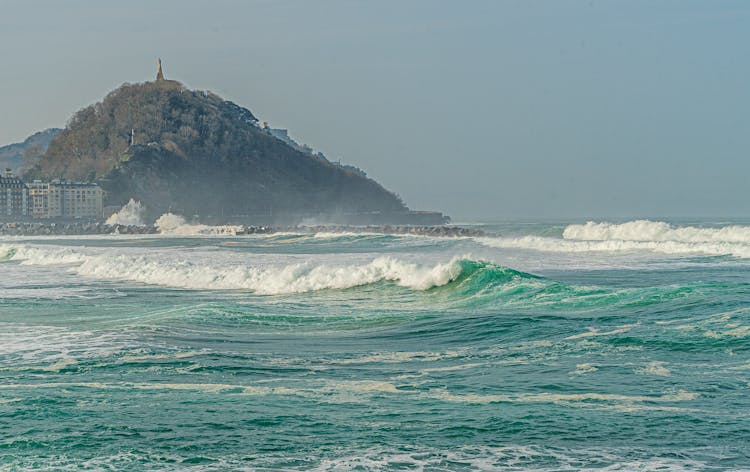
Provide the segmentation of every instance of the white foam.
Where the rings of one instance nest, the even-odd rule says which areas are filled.
[[[77,299],[110,298],[119,295],[115,292],[101,293],[96,293],[85,287],[27,287],[9,288],[3,287],[0,291],[0,300],[21,299],[31,299],[35,300],[46,299],[52,300],[73,299]]]
[[[60,371],[73,366],[77,364],[76,359],[69,358],[63,359],[57,362],[42,369],[49,372],[60,372]]]
[[[671,453],[665,457],[653,456],[633,448],[566,448],[543,445],[461,446],[442,448],[412,445],[386,446],[342,445],[335,447],[314,448],[313,453],[305,449],[294,454],[261,454],[254,458],[252,467],[248,466],[247,454],[238,453],[215,455],[205,452],[205,456],[212,461],[208,464],[182,463],[187,459],[194,457],[196,452],[135,452],[123,451],[112,454],[100,454],[85,460],[64,454],[41,458],[18,455],[8,459],[3,470],[35,471],[40,469],[62,471],[97,470],[131,470],[136,468],[162,470],[164,462],[174,464],[168,469],[204,472],[222,470],[309,470],[317,472],[333,472],[357,470],[412,470],[419,471],[446,470],[499,471],[516,472],[532,470],[542,472],[573,470],[604,472],[624,471],[663,472],[710,469],[711,464],[683,458],[687,452]],[[291,467],[288,465],[298,459],[305,466]]]
[[[51,265],[66,264],[71,266],[69,270],[80,275],[102,279],[116,279],[181,288],[194,289],[248,290],[261,294],[299,293],[327,289],[343,289],[385,281],[389,281],[416,290],[424,290],[447,284],[461,273],[460,258],[430,266],[425,266],[387,256],[379,257],[369,262],[356,265],[344,265],[301,263],[281,265],[213,265],[209,263],[194,263],[190,261],[162,259],[118,253],[87,253],[69,248],[38,247],[23,245],[12,246],[15,251],[9,258],[27,265]],[[10,254],[10,247],[0,246],[0,254],[4,252]]]
[[[630,331],[634,327],[639,325],[635,324],[632,324],[630,325],[625,325],[621,326],[609,331],[601,331],[597,328],[589,327],[587,332],[582,333],[578,334],[569,336],[564,339],[569,340],[602,336],[609,336],[613,335],[620,334]]]
[[[9,245],[0,245],[0,256],[5,254],[8,259],[18,261],[24,265],[54,265],[77,264],[83,263],[86,259],[86,255],[71,248],[59,248],[49,249],[32,246],[7,244]]]
[[[9,365],[13,365],[17,362],[47,363],[40,369],[55,372],[74,365],[80,359],[105,357],[123,351],[134,344],[121,336],[107,332],[73,331],[60,327],[29,325],[10,323],[6,323],[2,325],[3,333],[3,340],[0,344],[0,356]]]
[[[191,224],[187,223],[184,217],[170,213],[165,213],[158,218],[154,224],[158,229],[161,234],[176,236],[235,236],[243,227],[234,225],[212,226],[200,224]]]
[[[727,330],[721,331],[716,331],[712,330],[708,331],[704,334],[707,337],[716,339],[726,337],[746,337],[750,336],[750,327],[746,326],[738,326]]]
[[[120,360],[123,362],[160,361],[158,360],[176,360],[195,357],[205,354],[205,351],[188,351],[186,352],[167,353],[159,354],[131,354],[123,356]]]
[[[106,224],[111,225],[120,224],[118,225],[135,226],[142,226],[145,224],[143,220],[145,209],[141,202],[131,199],[130,201],[117,212],[112,215],[106,220]]]
[[[636,369],[634,373],[649,375],[662,376],[666,377],[671,375],[671,371],[665,367],[667,363],[660,361],[652,361],[645,366],[641,368]]]
[[[352,380],[348,381],[343,381],[329,382],[331,383],[321,389],[322,392],[331,393],[349,392],[360,393],[399,393],[399,391],[395,385],[390,382],[370,380]]]
[[[717,256],[728,255],[741,258],[750,258],[750,244],[725,242],[692,242],[670,241],[590,240],[577,240],[535,236],[524,236],[522,237],[486,237],[476,238],[477,242],[488,247],[506,249],[527,249],[545,252],[562,253],[620,252],[629,252],[642,251],[673,255],[698,254]]]
[[[360,357],[348,359],[337,359],[328,361],[328,363],[337,364],[355,364],[378,363],[391,363],[414,362],[431,362],[458,357],[460,353],[456,351],[449,351],[447,352],[392,352],[374,353]]]
[[[739,226],[735,225],[716,228],[688,227],[677,227],[665,222],[645,220],[637,220],[619,224],[614,224],[606,222],[588,222],[584,224],[576,224],[567,226],[563,233],[563,238],[570,240],[601,241],[669,241],[691,243],[731,243],[750,244],[750,226]]]
[[[670,471],[703,470],[708,464],[686,459],[676,459],[669,457],[652,457],[634,458],[632,452],[624,449],[564,449],[556,447],[529,445],[505,445],[501,446],[460,446],[449,449],[434,449],[412,446],[403,446],[397,449],[389,449],[373,447],[368,449],[350,450],[339,452],[332,457],[323,458],[313,470],[317,472],[332,472],[356,470],[442,470],[513,471],[517,472],[532,470],[542,472],[565,470],[598,471]]]
[[[573,374],[578,375],[584,375],[595,372],[599,369],[592,364],[590,363],[582,363],[576,365],[576,369],[573,373]]]
[[[382,233],[362,232],[340,231],[342,232],[318,232],[313,234],[314,239],[338,239],[343,238],[362,237],[385,236]]]
[[[676,393],[669,393],[658,396],[611,394],[593,392],[572,394],[550,393],[496,394],[476,394],[472,393],[460,394],[455,394],[445,390],[433,390],[422,395],[428,398],[452,402],[480,404],[499,403],[547,403],[592,402],[616,402],[631,403],[654,402],[676,402],[693,400],[698,398],[698,394],[682,390]]]

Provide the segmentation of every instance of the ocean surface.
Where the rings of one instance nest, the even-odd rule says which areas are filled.
[[[0,470],[215,470],[750,470],[750,224],[740,221],[632,221],[580,223],[508,223],[482,226],[490,235],[479,238],[441,238],[371,234],[279,234],[264,236],[231,236],[231,229],[180,224],[157,236],[23,237],[0,239]]]

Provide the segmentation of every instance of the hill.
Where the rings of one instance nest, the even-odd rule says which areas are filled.
[[[52,128],[36,133],[29,137],[23,142],[0,147],[0,169],[10,168],[14,174],[18,175],[34,165],[39,158],[45,153],[51,141],[62,130],[55,128]]]
[[[177,81],[159,80],[140,84],[125,84],[107,95],[102,101],[78,111],[52,142],[44,155],[27,175],[32,178],[98,181],[107,192],[107,205],[122,205],[132,198],[142,201],[152,214],[170,211],[216,220],[263,215],[296,218],[325,215],[402,214],[408,211],[400,198],[360,172],[330,162],[320,155],[300,151],[262,129],[252,112],[209,92],[188,90]]]

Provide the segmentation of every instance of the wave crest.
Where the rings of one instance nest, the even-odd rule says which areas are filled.
[[[529,249],[547,252],[566,253],[607,252],[645,251],[667,254],[701,254],[713,256],[719,256],[728,255],[741,258],[750,258],[750,245],[727,243],[687,243],[675,241],[623,241],[619,240],[587,241],[568,240],[553,238],[533,236],[527,236],[518,238],[479,238],[478,242],[483,245],[494,248],[511,249]]]
[[[600,241],[669,241],[691,243],[731,243],[750,244],[750,226],[741,226],[735,225],[716,228],[708,228],[688,226],[684,227],[677,227],[665,222],[645,220],[636,220],[624,223],[616,224],[605,222],[588,222],[584,224],[576,224],[567,226],[563,233],[563,238],[569,240]]]
[[[329,289],[343,289],[383,282],[393,282],[401,286],[421,291],[445,285],[478,269],[477,263],[458,258],[433,265],[422,265],[388,256],[379,257],[368,263],[357,265],[340,265],[303,263],[299,264],[259,266],[238,265],[229,267],[195,263],[183,260],[174,261],[121,254],[89,254],[69,248],[47,248],[20,245],[0,247],[0,253],[6,254],[6,258],[27,265],[70,265],[69,270],[81,275],[103,279],[116,279],[188,289],[249,290],[259,294],[274,294],[297,293]]]
[[[688,227],[677,227],[665,222],[638,220],[620,224],[589,222],[582,224],[569,225],[564,229],[562,238],[529,235],[517,237],[490,237],[476,238],[477,242],[488,247],[506,249],[526,249],[557,253],[614,252],[642,251],[673,255],[681,255],[700,254],[712,256],[732,256],[740,258],[750,258],[750,226],[727,226],[716,228]]]

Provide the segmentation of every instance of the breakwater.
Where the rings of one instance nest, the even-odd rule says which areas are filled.
[[[382,225],[360,226],[332,225],[322,225],[318,226],[307,226],[288,228],[283,231],[295,231],[307,233],[366,233],[389,234],[405,234],[440,237],[475,237],[485,235],[484,231],[479,229],[454,226],[422,226],[400,225]]]
[[[356,226],[336,225],[300,226],[282,226],[278,227],[266,226],[241,225],[237,226],[226,226],[223,235],[237,235],[270,234],[282,232],[313,233],[367,233],[390,234],[403,234],[442,237],[472,237],[485,235],[483,231],[478,229],[452,226],[423,226],[389,225]],[[7,222],[0,224],[0,235],[19,236],[83,235],[112,234],[134,235],[141,234],[161,234],[160,228],[153,225],[137,225],[107,224],[100,222]]]
[[[8,222],[6,223],[0,223],[0,235],[23,236],[71,235],[119,234],[154,234],[158,233],[158,229],[152,226],[118,225],[110,225],[99,222]]]

